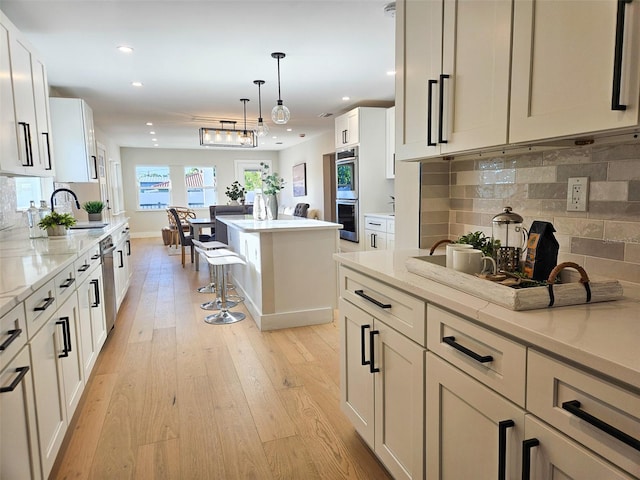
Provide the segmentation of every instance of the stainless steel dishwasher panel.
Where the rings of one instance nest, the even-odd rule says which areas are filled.
[[[116,305],[115,279],[114,274],[114,268],[113,264],[114,260],[113,253],[116,247],[111,236],[106,236],[100,243],[100,251],[102,259],[102,266],[104,295],[105,315],[107,335],[114,326],[117,312]]]

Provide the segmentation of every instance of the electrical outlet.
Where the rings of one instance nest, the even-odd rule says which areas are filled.
[[[567,202],[567,211],[580,211],[585,212],[587,211],[587,207],[589,191],[589,177],[575,177],[568,179]]]

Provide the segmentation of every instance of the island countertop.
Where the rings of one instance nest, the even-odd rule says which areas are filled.
[[[216,220],[245,232],[273,232],[293,230],[307,230],[312,229],[316,230],[341,229],[341,224],[301,217],[287,216],[283,215],[279,218],[274,220],[255,220],[251,215],[222,215],[216,217]]]

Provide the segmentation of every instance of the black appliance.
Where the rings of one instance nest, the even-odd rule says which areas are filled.
[[[357,147],[336,153],[336,199],[358,199],[358,150]]]
[[[354,242],[359,242],[358,225],[359,219],[358,204],[358,200],[350,199],[337,199],[336,201],[337,223],[343,224],[343,229],[340,230],[340,238],[346,240]]]

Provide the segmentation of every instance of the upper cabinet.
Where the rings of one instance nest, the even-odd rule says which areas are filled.
[[[588,2],[588,9],[582,1],[528,0],[517,0],[514,9],[514,20],[510,142],[515,143],[636,126],[639,120],[640,75],[640,2],[600,0]]]
[[[391,107],[386,110],[386,179],[395,179],[395,107]]]
[[[358,145],[360,141],[359,122],[359,109],[357,108],[335,118],[335,145],[336,149]]]
[[[60,182],[98,182],[100,171],[98,167],[98,163],[92,110],[84,100],[76,98],[61,98],[53,97],[50,99],[52,128],[55,135],[55,141],[53,145],[55,155],[58,160],[56,180]]]
[[[435,156],[472,149],[504,144],[507,140],[511,18],[512,4],[510,0],[495,0],[479,2],[466,0],[425,1],[402,0],[397,3],[396,78],[396,155],[403,160]]]
[[[11,22],[0,11],[0,128],[3,136],[0,142],[0,172],[8,174],[46,176],[54,176],[51,148],[48,87],[45,66],[34,51]]]

